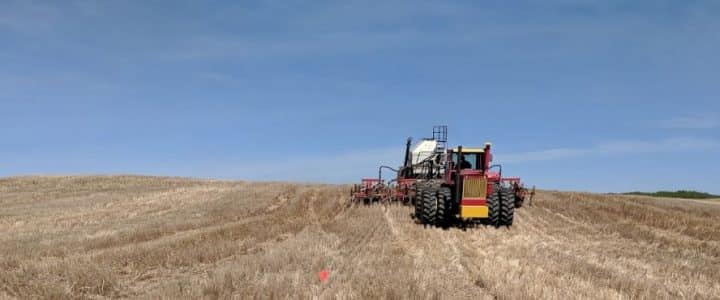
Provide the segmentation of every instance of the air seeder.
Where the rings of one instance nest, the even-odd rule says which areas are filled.
[[[528,191],[518,177],[502,177],[502,165],[492,165],[491,143],[486,143],[482,148],[460,147],[447,149],[447,126],[434,126],[433,137],[423,139],[411,147],[412,139],[408,138],[405,150],[405,159],[403,164],[398,170],[383,165],[379,169],[378,178],[364,178],[360,185],[355,185],[352,190],[352,200],[357,203],[371,204],[375,202],[388,203],[397,202],[414,205],[415,211],[414,216],[420,223],[428,225],[447,226],[456,221],[464,223],[476,221],[485,221],[495,226],[512,225],[515,208],[520,208],[528,195],[532,198],[535,189]],[[381,178],[384,168],[396,172],[396,178],[386,182]]]

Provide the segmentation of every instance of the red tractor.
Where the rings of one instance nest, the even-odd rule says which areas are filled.
[[[509,226],[513,224],[514,210],[522,205],[528,193],[518,177],[503,178],[501,165],[492,165],[491,143],[486,143],[483,148],[464,148],[460,146],[453,149],[446,149],[447,137],[447,126],[434,126],[433,137],[420,140],[411,150],[411,139],[407,140],[404,164],[397,170],[384,166],[380,167],[379,177],[371,187],[364,179],[364,185],[358,186],[353,190],[353,200],[363,200],[366,204],[374,199],[384,199],[388,201],[401,201],[414,204],[415,209],[414,216],[420,223],[445,227],[459,221],[463,224],[476,221],[482,221],[497,226]],[[386,184],[381,180],[383,167],[397,172],[397,178]]]
[[[418,196],[415,200],[415,216],[422,224],[445,226],[456,220],[463,222],[479,220],[484,220],[495,226],[509,226],[513,224],[514,209],[520,206],[524,200],[524,190],[520,184],[510,184],[511,179],[503,180],[501,176],[502,171],[500,165],[489,165],[492,160],[491,146],[488,142],[483,148],[464,148],[460,146],[454,149],[448,149],[446,153],[437,164],[439,169],[445,171],[431,178],[418,182]],[[497,173],[490,170],[494,168],[498,168]]]

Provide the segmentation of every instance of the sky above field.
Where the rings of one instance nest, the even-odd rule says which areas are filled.
[[[0,5],[0,176],[47,174],[110,174],[123,173],[259,180],[283,180],[342,183],[376,175],[378,164],[399,165],[405,138],[430,136],[433,124],[448,124],[450,144],[470,146],[493,142],[496,163],[504,164],[504,174],[521,176],[529,184],[544,188],[608,192],[667,189],[694,189],[720,193],[720,1],[414,1],[78,1],[3,1]]]

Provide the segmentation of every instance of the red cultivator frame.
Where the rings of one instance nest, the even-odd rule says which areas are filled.
[[[387,201],[388,195],[388,188],[385,184],[383,180],[379,178],[364,178],[361,180],[361,184],[353,186],[351,193],[351,198],[353,202],[361,202],[365,204],[370,204],[376,202],[382,202]]]
[[[363,178],[359,184],[354,185],[351,191],[351,202],[356,203],[370,204],[375,203],[392,203],[411,204],[416,194],[414,185],[417,179],[398,179],[392,180],[388,183],[381,179],[377,178]]]
[[[515,197],[515,207],[518,208],[522,206],[529,193],[529,200],[531,201],[535,194],[535,186],[530,190],[526,189],[521,181],[519,177],[509,177],[500,179],[502,182],[510,184],[514,193]]]
[[[351,190],[351,202],[367,204],[378,203],[388,204],[389,203],[397,203],[405,205],[411,205],[417,196],[417,184],[421,181],[413,178],[397,178],[387,183],[383,180],[379,178],[362,178],[360,184],[355,184]],[[526,199],[532,199],[535,194],[535,186],[530,189],[525,188],[519,177],[508,177],[499,179],[503,183],[509,185],[515,196],[515,208],[521,207]]]

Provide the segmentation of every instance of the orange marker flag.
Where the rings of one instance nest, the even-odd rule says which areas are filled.
[[[328,271],[324,269],[319,272],[318,273],[318,279],[322,282],[324,282],[328,280],[329,278],[329,271]]]

